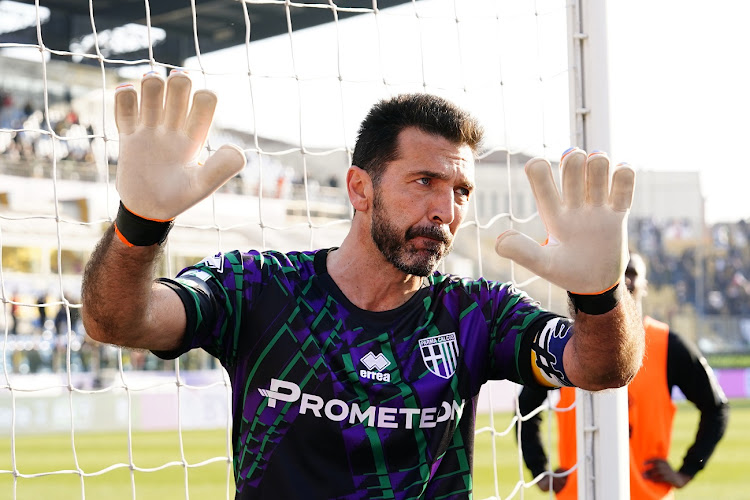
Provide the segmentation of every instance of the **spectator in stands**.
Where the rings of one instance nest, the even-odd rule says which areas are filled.
[[[19,297],[15,292],[11,297],[11,301],[9,315],[11,324],[9,328],[9,333],[13,335],[17,335],[18,317],[18,307]]]
[[[56,136],[62,139],[55,149],[58,160],[65,159],[90,162],[94,161],[91,143],[94,132],[90,124],[81,123],[80,117],[70,101],[63,105],[53,105],[49,106],[50,116],[48,125],[44,110],[36,109],[28,100],[22,108],[15,104],[16,100],[8,93],[0,93],[0,128],[11,129],[10,140],[6,143],[0,142],[0,152],[16,160],[50,159],[53,152],[51,136],[41,131],[48,131],[50,126]]]
[[[63,305],[61,305],[58,310],[55,317],[54,321],[55,327],[55,332],[57,335],[66,334],[67,332],[67,316],[66,307]]]
[[[647,343],[643,366],[628,388],[629,433],[630,443],[630,498],[637,500],[650,500],[671,498],[673,488],[681,488],[688,484],[706,464],[726,429],[729,413],[727,401],[710,368],[697,348],[669,329],[668,325],[644,316]],[[675,471],[667,460],[670,446],[672,421],[676,408],[671,398],[672,390],[676,385],[699,410],[701,418],[694,442],[687,452],[680,467]],[[547,470],[547,458],[539,434],[540,414],[521,424],[520,438],[525,464],[536,477]],[[566,472],[576,464],[575,421],[574,410],[557,411],[559,427],[559,467],[555,473]],[[633,254],[626,270],[626,283],[640,310],[647,291],[646,266],[640,255]],[[544,491],[554,490],[558,499],[576,499],[577,479],[574,472],[568,475],[552,476],[540,480],[537,485]],[[527,415],[542,403],[548,395],[547,390],[525,386],[519,397],[520,414]],[[576,398],[574,388],[561,388],[557,409],[569,408]]]
[[[45,292],[41,292],[38,296],[37,300],[39,319],[39,327],[41,331],[44,331],[47,318],[47,313],[45,303],[46,305],[47,297]]]
[[[637,247],[650,264],[650,283],[653,288],[670,287],[674,292],[679,306],[695,307],[699,314],[742,316],[750,316],[750,226],[747,221],[741,220],[736,223],[717,223],[709,228],[712,244],[698,253],[699,240],[692,246],[682,246],[681,254],[669,249],[669,243],[685,237],[686,231],[675,231],[676,227],[688,227],[685,222],[667,222],[668,231],[662,231],[650,217],[635,220],[631,231]]]

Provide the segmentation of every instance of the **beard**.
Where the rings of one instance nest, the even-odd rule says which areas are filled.
[[[452,249],[452,235],[439,227],[434,225],[422,227],[409,227],[404,234],[389,220],[380,199],[379,193],[375,193],[372,216],[371,236],[377,247],[389,263],[406,274],[424,277],[433,273],[439,263]],[[425,246],[418,248],[411,240],[418,237],[426,237],[430,239]]]

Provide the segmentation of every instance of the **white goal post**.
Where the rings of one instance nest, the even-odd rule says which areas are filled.
[[[621,388],[597,393],[576,389],[576,425],[578,498],[584,500],[610,499],[625,500],[630,498],[627,388]],[[607,1],[580,0],[569,10],[570,54],[574,69],[571,73],[571,142],[587,150],[610,151],[609,76],[609,59],[607,51]]]

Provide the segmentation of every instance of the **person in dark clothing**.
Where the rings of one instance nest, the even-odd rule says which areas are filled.
[[[47,318],[47,314],[46,307],[47,298],[46,293],[41,293],[37,299],[38,310],[39,316],[39,324],[40,330],[44,331]]]
[[[16,293],[12,297],[10,307],[10,322],[9,333],[12,335],[16,335],[18,330],[18,311],[19,307],[18,305],[19,299]]]
[[[681,488],[688,484],[706,464],[725,432],[729,416],[729,408],[726,398],[711,369],[697,347],[670,330],[665,324],[644,316],[647,343],[646,354],[642,368],[628,387],[631,472],[630,477],[631,499],[670,499],[674,488]],[[558,499],[576,498],[577,483],[574,473],[562,475],[575,464],[575,414],[569,409],[575,397],[573,392],[565,393],[569,388],[563,388],[558,408],[560,466],[553,477],[541,479],[537,484],[544,492],[552,488]],[[676,408],[671,399],[672,389],[676,386],[702,413],[695,440],[688,450],[680,467],[674,470],[667,460],[670,444],[672,419]],[[525,464],[535,477],[547,471],[548,461],[540,436],[541,416],[537,414],[521,424],[520,440]],[[632,254],[626,270],[626,284],[640,311],[647,291],[646,266],[640,255]],[[519,396],[519,411],[526,416],[543,403],[548,394],[547,389],[525,386]]]

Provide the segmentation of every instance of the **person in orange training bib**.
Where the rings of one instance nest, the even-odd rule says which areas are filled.
[[[705,359],[696,347],[670,330],[668,325],[647,316],[643,320],[646,337],[646,351],[642,367],[628,388],[629,435],[630,441],[630,486],[631,498],[637,500],[666,499],[673,498],[674,488],[683,488],[704,467],[725,432],[729,415],[729,407],[725,396]],[[576,464],[576,423],[575,410],[557,411],[559,438],[559,466],[555,475],[540,480],[537,485],[544,491],[549,491],[551,487],[559,500],[577,498],[577,476],[575,471],[567,475],[563,474]],[[673,386],[678,386],[687,399],[699,409],[701,416],[694,443],[687,452],[679,469],[674,470],[667,460],[670,448],[672,424],[676,408],[671,396]],[[538,414],[522,424],[520,436],[525,464],[535,477],[547,471],[547,458],[539,433],[541,418]],[[626,269],[625,282],[639,309],[642,310],[642,299],[647,294],[646,264],[639,255],[633,253]],[[519,395],[519,408],[522,415],[526,415],[542,404],[548,394],[547,390],[526,386]],[[562,387],[556,408],[563,410],[570,407],[575,401],[575,388]]]

